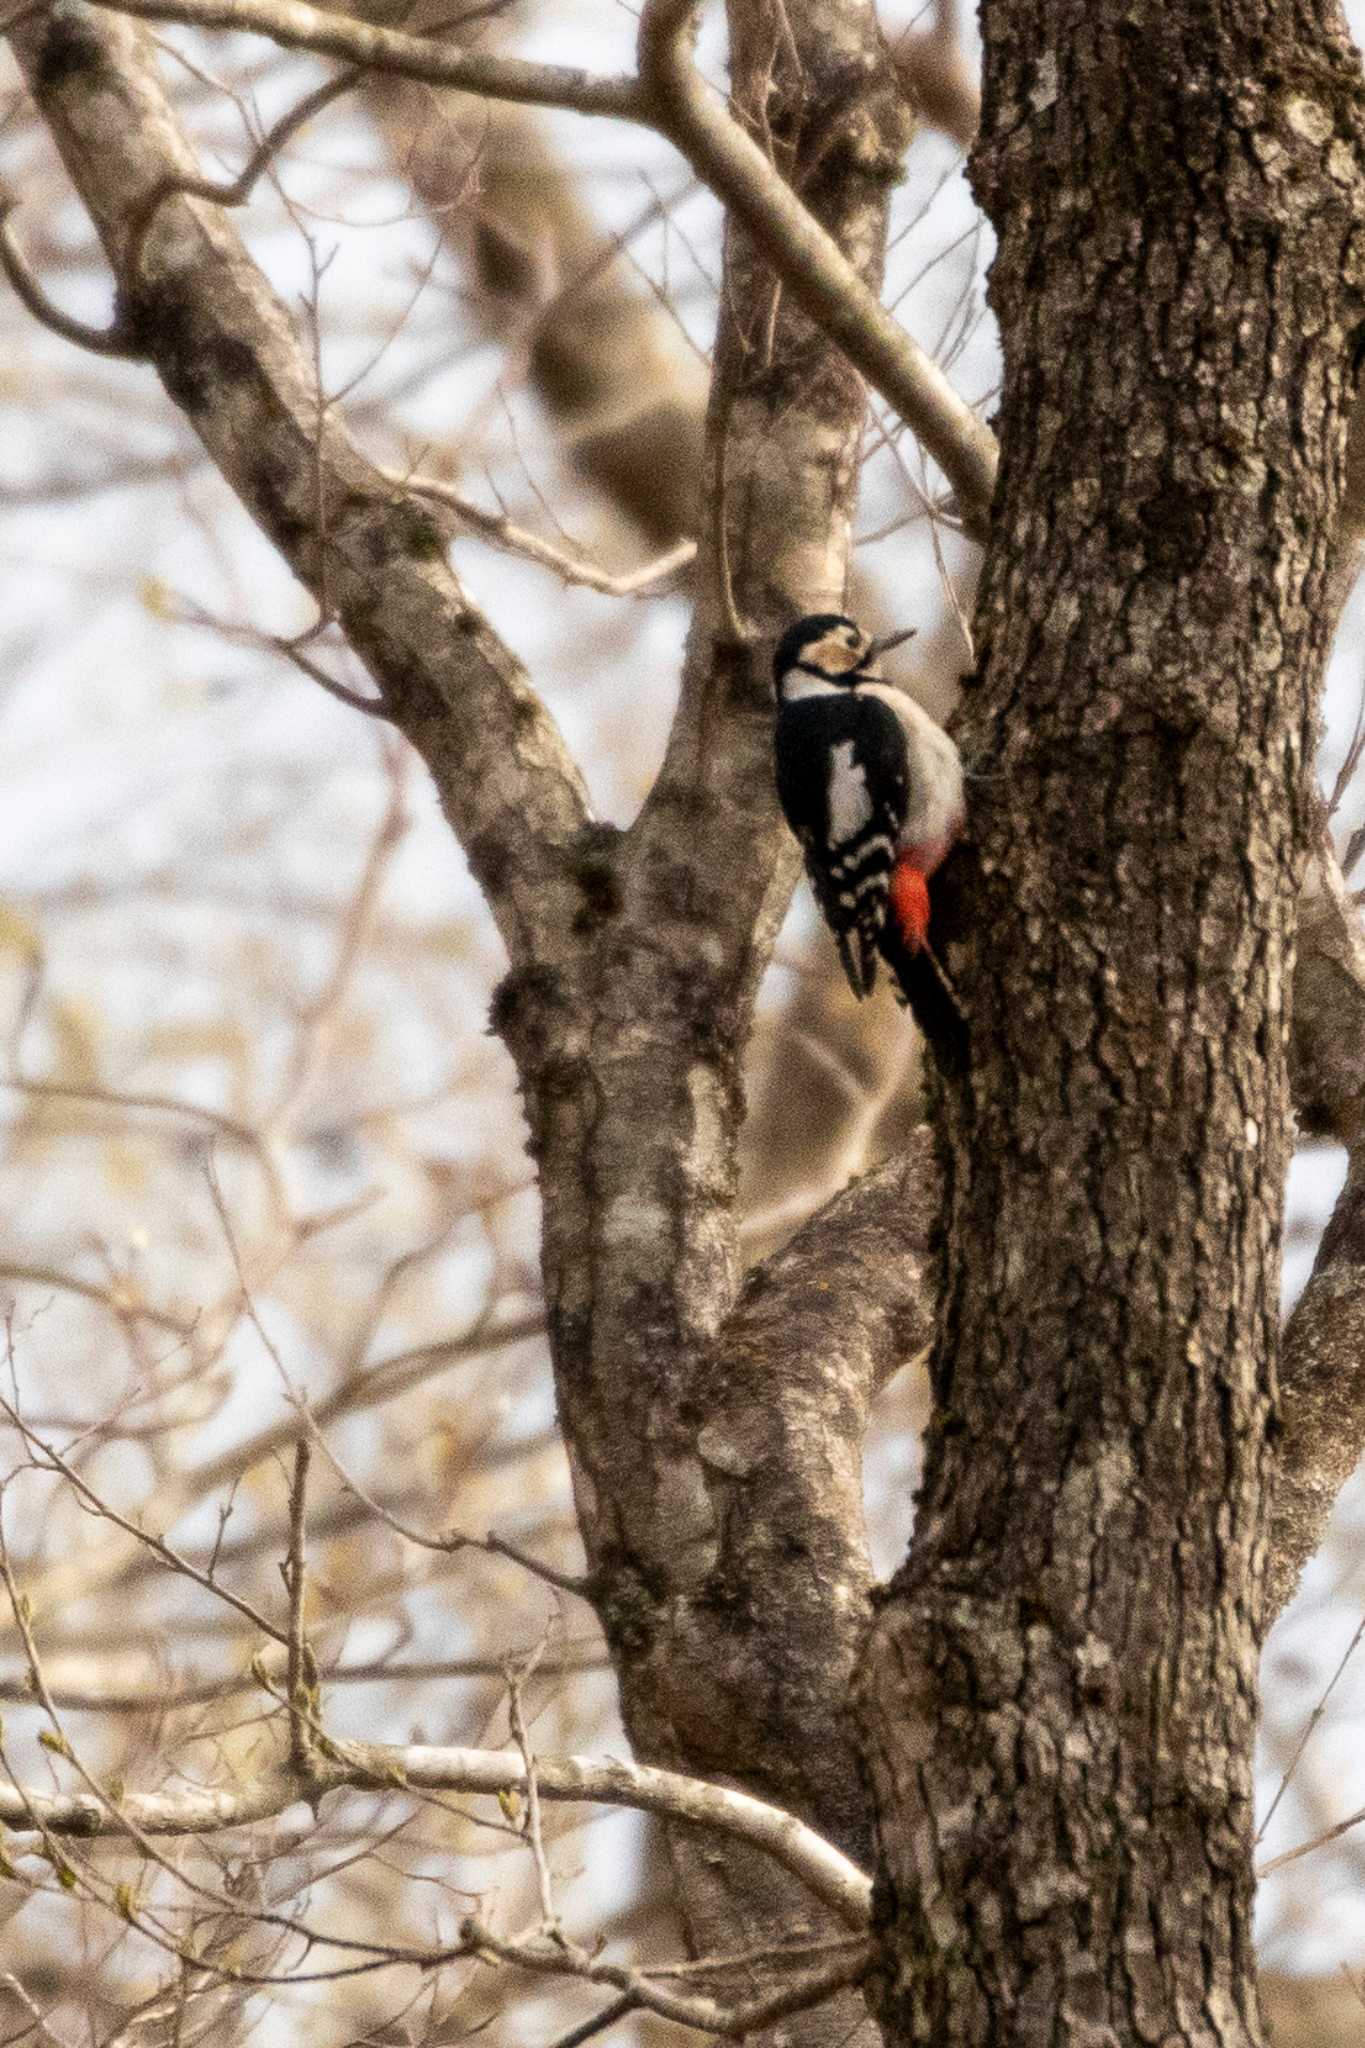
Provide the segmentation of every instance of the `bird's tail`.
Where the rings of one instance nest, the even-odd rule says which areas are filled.
[[[927,940],[914,947],[907,943],[891,918],[882,929],[880,949],[890,972],[897,1000],[911,1011],[921,1031],[942,1065],[958,1065],[965,1045],[965,1016],[950,975]]]
[[[836,935],[841,962],[854,995],[860,999],[870,995],[875,990],[878,968],[878,929],[874,918],[869,918]]]

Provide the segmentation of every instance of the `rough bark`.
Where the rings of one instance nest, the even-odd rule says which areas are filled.
[[[1287,1014],[1295,903],[1314,818],[1308,783],[1361,262],[1356,63],[1331,7],[988,3],[979,189],[1001,236],[991,290],[1004,337],[1003,466],[977,620],[980,673],[965,716],[967,750],[989,761],[964,874],[972,920],[952,963],[969,1021],[965,1061],[944,1090],[947,1263],[925,1484],[914,1550],[881,1611],[861,1674],[860,1698],[878,1817],[881,1951],[873,2001],[894,2044],[1250,2044],[1260,2041],[1251,1950],[1250,1766],[1276,1351],[1279,1222],[1288,1147]]]
[[[1350,167],[1331,65],[1244,93],[1231,118],[1240,185],[1148,126],[1120,197],[1137,213],[1149,179],[1163,196],[1148,237],[1073,239],[1067,207],[1104,158],[1099,87],[1058,143],[1060,72],[1033,66],[1028,121],[1005,138],[1000,50],[987,149],[1019,159],[998,290],[1012,353],[1005,522],[983,602],[984,672],[973,741],[1002,763],[980,786],[982,955],[955,963],[971,1005],[971,1063],[948,1100],[955,1257],[923,1549],[888,1610],[868,1676],[891,1839],[886,2009],[893,2027],[919,2027],[951,1978],[957,2039],[1037,2038],[970,2027],[1054,1997],[1070,2039],[1122,2039],[1122,1996],[1177,2040],[1247,2039],[1244,1912],[1243,1757],[1284,1082],[1279,1006],[1304,818],[1287,800],[1308,719],[1343,318],[1331,266],[1301,332],[1306,251],[1340,245]],[[752,1786],[865,1854],[868,1816],[841,1713],[869,1604],[858,1463],[870,1389],[924,1334],[931,1179],[913,1157],[838,1202],[735,1297],[734,1137],[752,992],[788,885],[768,787],[770,708],[761,651],[728,639],[712,528],[682,706],[661,783],[629,835],[594,826],[552,724],[448,571],[431,515],[382,482],[313,391],[297,341],[219,212],[168,201],[121,311],[241,497],[348,632],[428,763],[487,890],[515,963],[499,1012],[520,1059],[545,1182],[556,1353],[589,1554],[640,1754]],[[739,609],[760,626],[842,594],[862,394],[856,378],[733,238],[707,454]],[[737,95],[807,199],[875,284],[900,129],[866,8],[811,5],[737,20]],[[146,193],[197,168],[172,128],[139,32],[67,3],[20,26],[19,52],[117,270]],[[782,1877],[680,1842],[695,1937],[758,1942],[813,1919]],[[1200,1922],[1167,1874],[1152,1917],[1179,1938],[1149,1964],[1152,1844],[1195,1871],[1224,1963],[1195,1959]],[[895,1857],[960,1784],[972,1788],[923,1887]],[[921,1778],[903,1774],[906,1694],[937,1716]],[[1224,199],[1213,254],[1199,241],[1181,161]],[[1210,148],[1198,93],[1167,115]],[[966,1677],[997,1686],[991,1718],[961,1699]],[[1304,1444],[1352,1426],[1305,1407]],[[1242,1682],[1214,1725],[1220,1657]],[[924,1986],[920,2008],[896,1996],[906,1957]],[[1031,141],[1067,170],[1029,177]],[[1047,1832],[1075,1789],[1075,1837]],[[1123,1606],[1135,1582],[1157,1590],[1145,1612]]]

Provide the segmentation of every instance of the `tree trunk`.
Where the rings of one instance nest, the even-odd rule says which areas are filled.
[[[577,945],[558,974],[526,969],[505,982],[494,1018],[518,1064],[544,1203],[544,1273],[559,1403],[596,1602],[620,1681],[623,1715],[637,1757],[738,1783],[797,1812],[854,1854],[871,1854],[866,1798],[844,1722],[853,1666],[868,1622],[870,1581],[861,1514],[861,1449],[871,1384],[862,1347],[854,1364],[838,1346],[780,1370],[726,1329],[739,1277],[734,1222],[742,1059],[756,985],[789,895],[796,863],[772,797],[770,637],[797,615],[843,602],[865,412],[865,388],[842,354],[793,303],[741,230],[729,230],[706,449],[705,501],[715,509],[698,560],[698,606],[669,753],[643,813],[628,832],[584,835]],[[908,126],[868,0],[737,0],[730,10],[733,100],[782,170],[874,289],[880,284],[890,190],[898,176]],[[718,1857],[712,1842],[680,1832],[673,1843],[690,1937],[699,1949],[757,1949],[825,1928],[803,1891],[761,1858]],[[851,1996],[844,2017],[787,2022],[814,2040],[846,2035],[862,2009]],[[729,603],[751,632],[737,639]]]
[[[1223,2048],[1259,2042],[1251,1938],[1251,1768],[1264,1537],[1272,1458],[1281,1204],[1288,1153],[1286,1034],[1297,891],[1311,837],[1315,708],[1326,647],[1324,600],[1361,276],[1358,69],[1334,7],[985,0],[986,90],[975,178],[1001,238],[991,289],[1004,336],[1003,469],[978,614],[980,666],[960,737],[975,768],[974,846],[958,866],[970,928],[951,960],[967,1013],[966,1061],[945,1084],[946,1277],[925,1485],[914,1549],[882,1609],[861,1670],[860,1699],[882,1853],[875,2003],[891,2043]]]

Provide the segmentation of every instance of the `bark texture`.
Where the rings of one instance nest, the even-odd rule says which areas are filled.
[[[983,669],[967,743],[982,758],[972,927],[989,941],[953,963],[970,1007],[969,1064],[947,1100],[947,1175],[954,1244],[922,1547],[886,1608],[864,1684],[886,1857],[881,2005],[894,2039],[1116,2042],[1250,2040],[1243,1827],[1284,1113],[1283,1000],[1306,815],[1297,803],[1321,648],[1335,421],[1355,308],[1353,76],[1308,9],[1242,30],[1235,10],[1032,10],[996,5],[982,174],[1004,232],[997,292],[1010,357],[1002,513],[982,606]],[[735,1140],[752,994],[792,878],[771,799],[766,649],[731,639],[718,537],[739,612],[761,630],[843,595],[863,389],[738,233],[731,237],[708,436],[702,601],[664,774],[630,833],[597,826],[553,723],[444,562],[444,529],[368,464],[312,384],[306,354],[221,211],[181,197],[164,202],[133,271],[132,226],[153,190],[198,171],[161,97],[146,37],[129,25],[68,0],[18,25],[18,55],[117,271],[121,318],[237,492],[369,664],[394,718],[426,759],[513,956],[498,1016],[519,1061],[547,1201],[546,1278],[585,1542],[638,1753],[778,1799],[861,1856],[872,1838],[843,1708],[871,1608],[861,1525],[860,1445],[875,1382],[926,1340],[935,1188],[921,1148],[845,1195],[736,1291]],[[903,121],[865,0],[735,0],[736,100],[754,134],[875,286]],[[1290,1330],[1307,1398],[1287,1415],[1299,1459],[1300,1545],[1322,1515],[1324,1460],[1356,1417],[1312,1392],[1336,1379],[1365,1260],[1345,1213],[1323,1259],[1352,1277]],[[784,1872],[680,1838],[687,1910],[700,1947],[757,1948],[822,1921]],[[1358,1085],[1323,1034],[1300,1045],[1300,1098],[1358,1133]],[[1335,919],[1312,957],[1339,963],[1358,1030],[1365,978]],[[793,2028],[813,2043],[845,2038],[849,2001]]]
[[[1260,2041],[1251,1950],[1250,1767],[1273,1416],[1281,1196],[1288,1153],[1287,1028],[1296,896],[1311,838],[1314,721],[1361,270],[1357,64],[1332,7],[988,2],[979,189],[1001,237],[991,288],[1004,339],[1003,464],[977,621],[980,670],[964,719],[967,752],[986,764],[965,871],[971,934],[952,955],[969,1022],[965,1062],[944,1088],[947,1266],[925,1487],[914,1552],[883,1605],[861,1673],[860,1699],[879,1827],[881,1952],[873,2000],[892,2043],[1231,2047]]]

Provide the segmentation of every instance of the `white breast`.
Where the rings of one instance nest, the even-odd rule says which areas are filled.
[[[887,684],[873,681],[859,684],[860,694],[877,697],[893,711],[904,731],[908,747],[911,782],[911,806],[901,836],[901,846],[923,848],[931,857],[930,865],[936,865],[962,827],[965,812],[961,758],[953,740],[929,713],[903,692]]]

